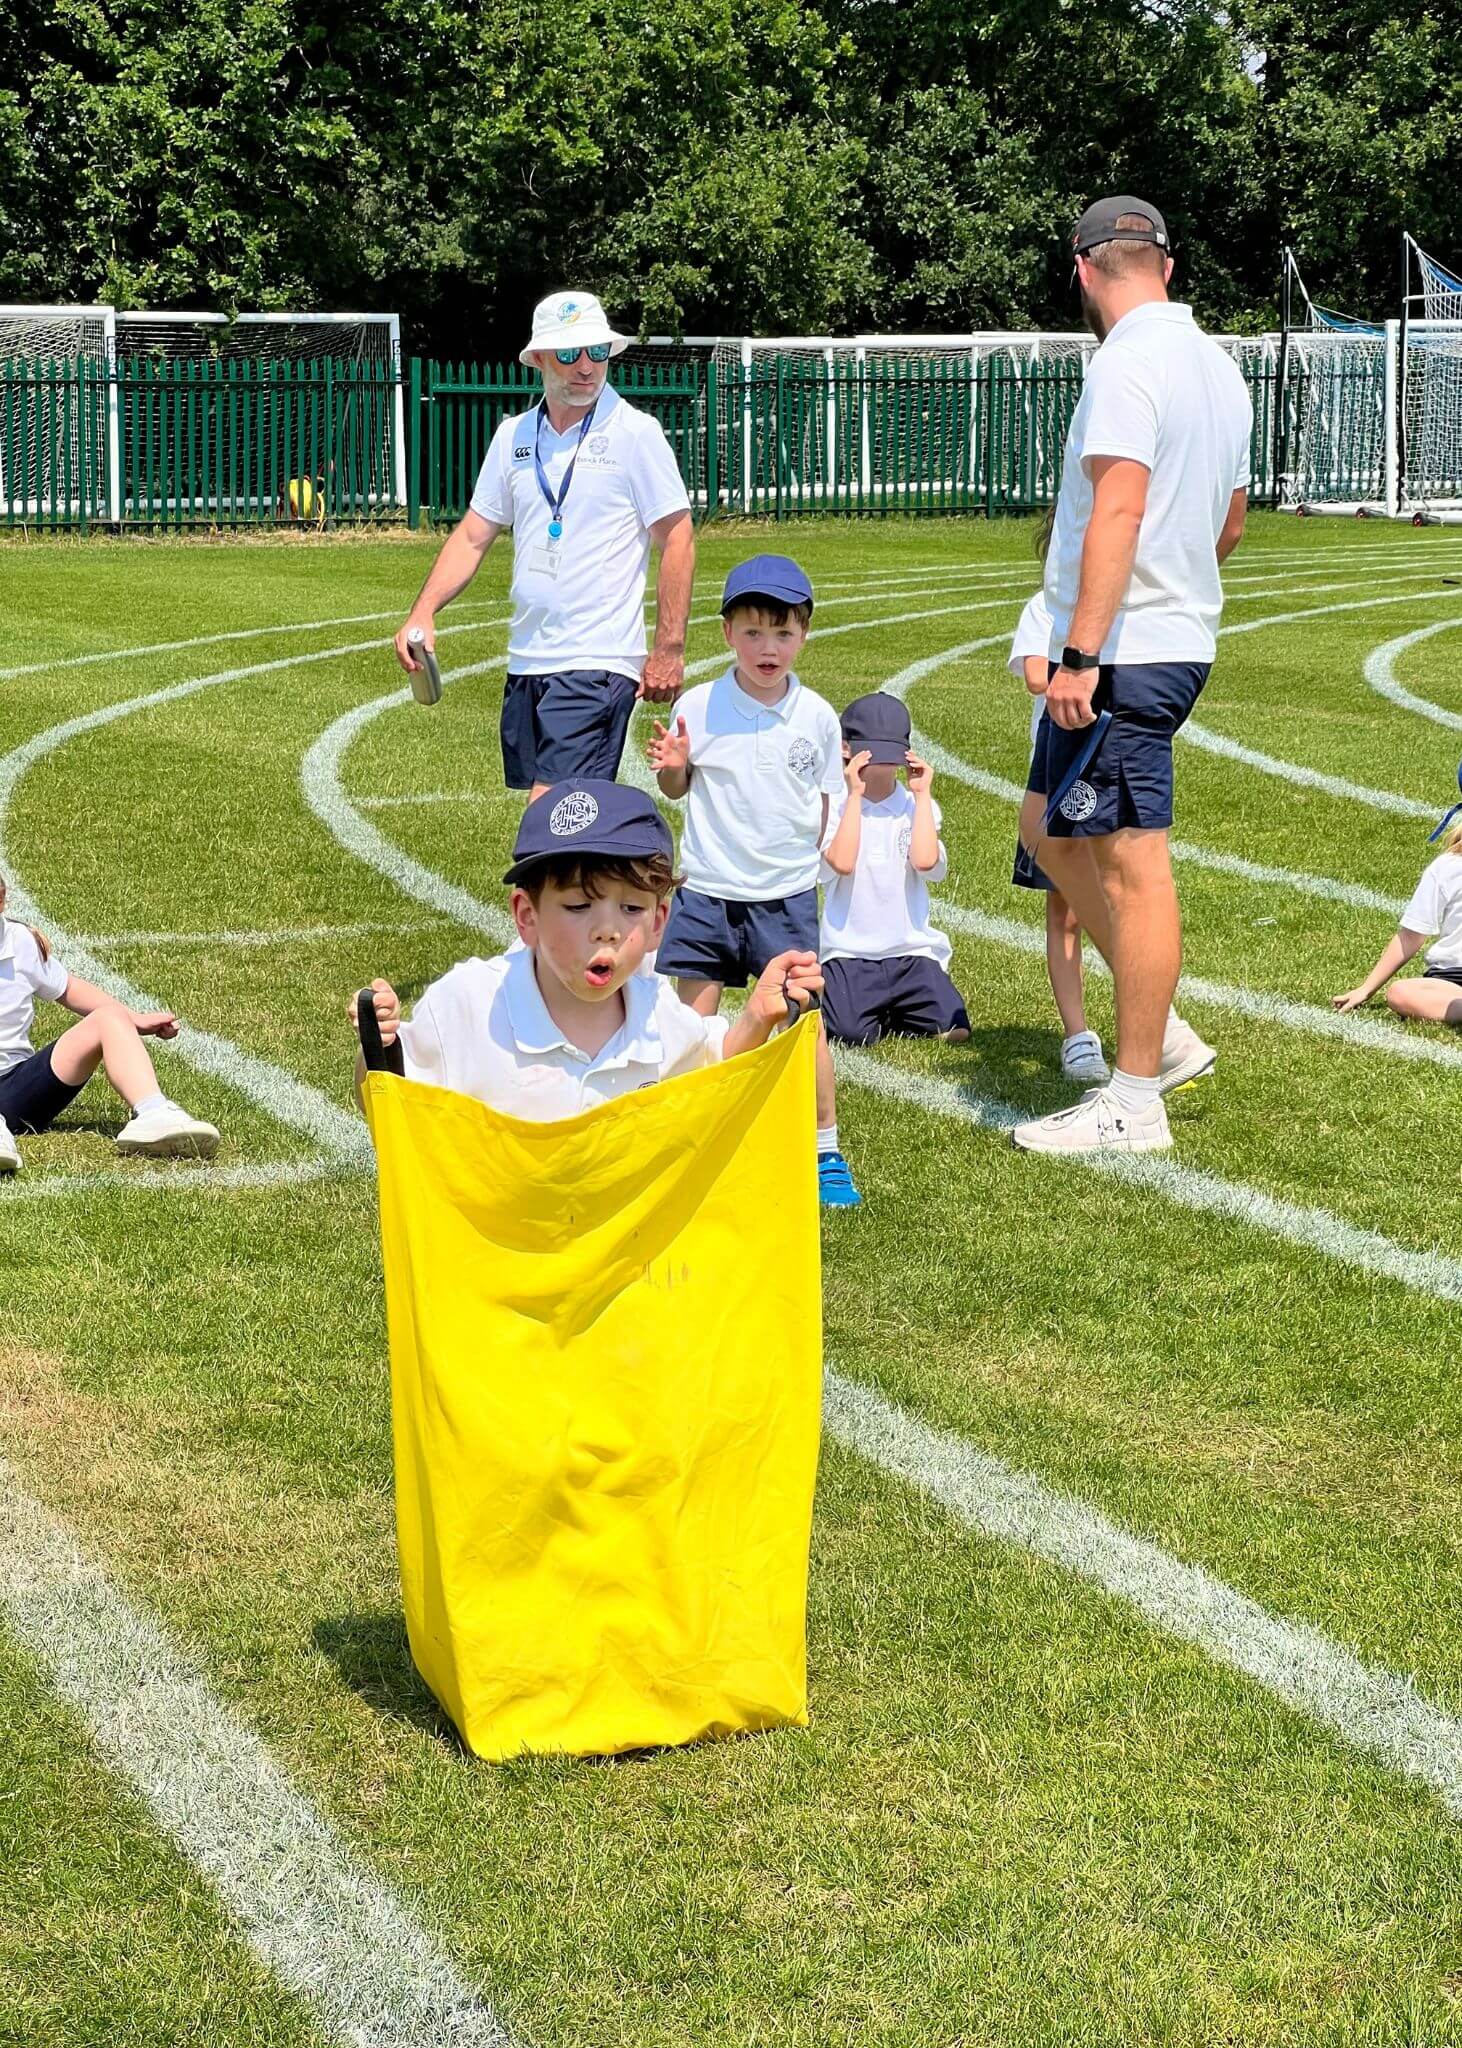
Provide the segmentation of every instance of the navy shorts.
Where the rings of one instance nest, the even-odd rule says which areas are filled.
[[[1166,829],[1173,821],[1172,739],[1187,719],[1210,672],[1211,663],[1174,662],[1102,665],[1093,709],[1109,709],[1113,718],[1094,755],[1043,828],[1052,837],[1104,836],[1125,828]],[[1027,788],[1042,795],[1059,788],[1091,737],[1089,730],[1066,731],[1045,715],[1039,725]]]
[[[603,669],[507,676],[503,697],[500,731],[505,781],[509,788],[520,789],[580,777],[613,780],[618,772],[638,687],[636,679]]]
[[[955,1029],[970,1030],[965,1003],[943,967],[924,956],[901,956],[883,959],[835,958],[824,963],[823,1019],[828,1038],[856,1045],[870,1045],[889,1035],[935,1037]]]
[[[1423,978],[1433,978],[1443,980],[1462,987],[1462,968],[1435,967],[1428,964],[1424,969]]]
[[[655,960],[656,972],[674,978],[702,979],[737,988],[758,977],[772,958],[789,950],[816,952],[819,938],[818,898],[815,887],[783,899],[751,902],[715,898],[683,887],[676,890],[669,920]]]
[[[1016,886],[1055,893],[1056,885],[1034,859],[1018,836],[1011,880]]]
[[[51,1063],[51,1048],[45,1047],[31,1054],[29,1058],[0,1075],[0,1115],[13,1133],[34,1135],[47,1129],[78,1095],[85,1084],[67,1085],[57,1079]]]

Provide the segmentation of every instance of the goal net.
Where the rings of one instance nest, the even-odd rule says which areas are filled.
[[[114,316],[110,307],[0,305],[0,516],[11,522],[43,519],[57,522],[107,515],[109,417],[107,373],[112,351]]]
[[[1406,237],[1407,285],[1400,334],[1401,430],[1401,509],[1415,518],[1462,522],[1462,281]]]

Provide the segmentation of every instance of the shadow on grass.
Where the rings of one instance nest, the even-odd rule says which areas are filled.
[[[403,1616],[397,1611],[368,1614],[352,1614],[321,1619],[312,1630],[313,1645],[334,1665],[345,1682],[373,1712],[409,1724],[460,1751],[463,1746],[453,1723],[441,1708],[413,1664]]]

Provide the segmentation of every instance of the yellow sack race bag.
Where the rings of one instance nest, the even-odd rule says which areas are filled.
[[[392,1391],[399,1551],[405,1613],[414,1662],[474,1753],[496,1761],[526,1752],[600,1754],[807,1721],[805,1623],[808,1552],[820,1426],[821,1305],[813,1066],[817,1019],[808,1019],[760,1049],[554,1123],[524,1123],[460,1095],[377,1071],[364,1084],[378,1164]]]

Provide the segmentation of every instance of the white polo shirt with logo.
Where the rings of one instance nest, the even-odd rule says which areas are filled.
[[[1426,950],[1426,965],[1452,973],[1462,972],[1462,854],[1444,852],[1428,865],[1399,921],[1402,928],[1428,936],[1436,935],[1435,943]]]
[[[622,1028],[592,1057],[568,1041],[552,1019],[538,984],[533,953],[521,948],[488,960],[475,957],[457,964],[423,993],[400,1032],[407,1078],[475,1097],[502,1113],[529,1121],[551,1121],[572,1116],[667,1078],[719,1062],[730,1019],[700,1016],[680,1001],[671,984],[658,975],[634,974],[621,987],[626,1012]]]
[[[1050,658],[1059,661],[1077,599],[1083,543],[1094,500],[1088,464],[1100,457],[1130,458],[1144,465],[1151,474],[1129,587],[1099,654],[1102,662],[1212,662],[1223,599],[1215,546],[1234,492],[1249,484],[1252,405],[1238,365],[1197,327],[1187,305],[1159,302],[1138,305],[1113,326],[1087,369],[1084,387],[1068,433],[1055,524],[1047,556],[1044,589],[1051,616]]]
[[[879,960],[922,956],[947,969],[953,948],[948,936],[931,925],[928,883],[942,881],[947,873],[947,854],[941,839],[935,867],[921,873],[910,858],[916,800],[905,784],[897,784],[888,798],[876,802],[862,798],[859,849],[852,875],[843,875],[822,860],[821,875],[824,891],[819,950],[821,960],[848,958]],[[839,804],[830,815],[827,839],[831,838],[844,812]],[[938,803],[933,804],[936,829],[943,823]]]
[[[817,886],[824,799],[844,790],[841,727],[833,707],[790,675],[784,695],[774,704],[765,703],[739,687],[734,663],[721,678],[688,691],[677,703],[674,716],[686,720],[691,775],[679,856],[689,890],[730,901],[763,902],[786,898]]]
[[[67,969],[53,956],[46,960],[29,926],[0,917],[0,1076],[23,1064],[33,1053],[31,1038],[36,998],[59,1002],[70,980]]]
[[[481,465],[470,508],[495,525],[513,530],[512,622],[507,666],[514,675],[601,669],[639,678],[647,649],[644,606],[652,524],[690,506],[686,487],[659,422],[605,385],[581,440],[581,422],[574,421],[563,435],[555,433],[542,406],[502,422]],[[534,441],[551,491],[556,495],[572,460],[575,470],[561,510],[563,536],[553,549],[549,545],[550,508],[538,481]]]

